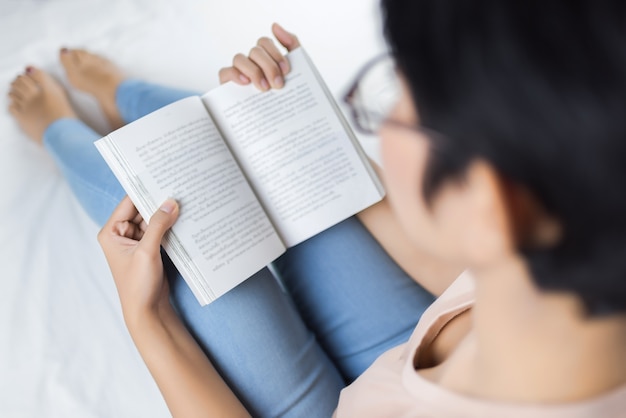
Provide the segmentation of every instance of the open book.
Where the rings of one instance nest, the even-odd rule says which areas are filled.
[[[367,158],[326,86],[303,49],[299,48],[288,54],[291,70],[282,89],[261,92],[254,87],[227,83],[203,95],[179,100],[117,130],[96,142],[96,146],[143,217],[147,221],[167,197],[175,198],[180,204],[180,217],[164,239],[163,246],[201,304],[208,304],[280,256],[285,250],[313,236],[382,199],[384,191]]]

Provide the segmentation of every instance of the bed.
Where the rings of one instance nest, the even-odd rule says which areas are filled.
[[[0,263],[2,287],[0,294],[0,417],[167,417],[167,408],[124,327],[114,285],[96,239],[98,228],[84,213],[44,150],[25,137],[6,111],[8,84],[29,63],[47,70],[66,85],[57,57],[60,46],[85,47],[114,59],[131,76],[204,92],[217,84],[217,70],[228,64],[236,52],[247,52],[259,36],[268,34],[273,20],[296,32],[335,95],[339,96],[359,66],[382,49],[376,0],[313,1],[249,0],[214,1],[206,0],[1,0],[0,7],[0,83],[2,91],[0,119]],[[84,119],[103,134],[106,130],[104,119],[92,98],[73,92],[70,97]],[[363,139],[367,151],[375,154],[375,142]]]

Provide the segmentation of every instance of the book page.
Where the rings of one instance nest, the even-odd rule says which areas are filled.
[[[303,50],[299,47],[288,55],[293,70],[287,75],[284,89],[261,92],[252,86],[240,86],[228,83],[204,95],[203,100],[229,144],[284,242],[289,248],[373,204],[382,198],[382,187],[373,173],[359,144]]]
[[[114,132],[101,141],[108,143],[109,159],[113,154],[125,175],[119,179],[144,218],[148,219],[166,198],[173,197],[180,203],[180,216],[172,230],[176,242],[166,241],[164,247],[185,278],[194,278],[192,288],[198,298],[206,303],[224,293],[272,261],[284,251],[284,247],[234,159],[197,96],[181,100],[154,112]],[[98,140],[97,147],[105,148]]]

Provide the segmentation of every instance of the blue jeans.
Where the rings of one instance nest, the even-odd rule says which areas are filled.
[[[359,375],[384,351],[407,340],[423,311],[433,300],[433,296],[414,282],[389,257],[356,217],[352,217],[289,250],[274,263],[280,282],[267,267],[211,304],[201,307],[180,275],[164,256],[172,293],[172,301],[182,318],[217,369],[254,416],[329,417],[336,406],[340,390]],[[44,144],[65,176],[77,198],[90,216],[100,225],[104,224],[125,193],[93,145],[100,136],[77,119],[61,119],[50,125],[44,134]],[[123,119],[130,122],[172,102],[195,93],[171,89],[129,79],[118,87],[116,101]]]

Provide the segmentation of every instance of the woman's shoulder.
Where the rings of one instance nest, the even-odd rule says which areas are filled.
[[[445,328],[452,329],[447,326],[460,318],[459,313],[466,311],[473,301],[473,279],[469,273],[462,273],[450,286],[423,314],[414,332],[409,341],[388,351],[379,357],[370,368],[351,385],[342,391],[336,417],[371,416],[387,416],[402,415],[409,411],[413,414],[428,413],[430,408],[423,404],[415,402],[415,399],[407,389],[407,384],[412,387],[414,382],[407,382],[405,378],[405,369],[409,367],[414,370],[412,366],[417,355],[432,343]]]
[[[447,347],[453,349],[469,328],[468,316],[474,301],[474,288],[472,275],[468,271],[459,277],[425,312],[408,342],[392,349],[380,356],[369,369],[353,383],[342,391],[336,413],[337,418],[353,417],[414,416],[520,417],[533,416],[545,418],[598,416],[619,417],[626,408],[626,386],[589,401],[574,404],[552,405],[525,405],[501,403],[470,397],[447,389],[422,376],[416,369],[428,366],[420,354],[430,347],[434,351],[441,350],[435,346],[448,340]],[[445,352],[438,351],[435,356],[445,356]]]

